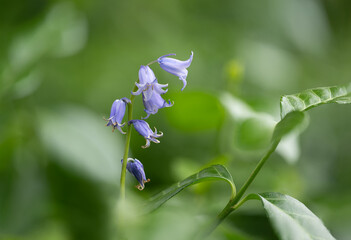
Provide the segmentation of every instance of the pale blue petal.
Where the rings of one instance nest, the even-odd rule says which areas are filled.
[[[124,133],[121,128],[122,127],[125,125],[121,123],[124,117],[126,108],[126,105],[129,100],[130,101],[129,99],[125,98],[121,99],[118,99],[113,102],[111,109],[110,118],[106,120],[108,121],[108,122],[106,126],[112,126],[114,131],[115,127],[116,128],[122,133],[124,134]]]
[[[182,90],[186,87],[187,83],[186,80],[188,73],[187,69],[190,65],[193,59],[193,52],[191,52],[191,54],[188,60],[182,61],[172,58],[170,58],[163,56],[158,59],[158,62],[161,68],[166,71],[176,76],[182,81],[183,81],[183,86]]]
[[[152,90],[152,86],[148,86],[146,90],[143,91],[143,98],[146,102],[147,101],[152,98],[154,91]]]
[[[139,73],[139,83],[142,84],[152,83],[156,78],[155,75],[149,66],[143,66],[143,64],[140,68]]]
[[[150,141],[157,143],[159,143],[159,140],[155,138],[160,137],[164,134],[157,134],[157,132],[155,133],[151,130],[149,124],[143,120],[133,120],[129,121],[129,124],[133,124],[134,127],[136,131],[146,139],[146,145],[141,147],[146,148],[150,146]]]

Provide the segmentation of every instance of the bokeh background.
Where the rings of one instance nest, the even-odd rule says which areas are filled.
[[[244,1],[230,0],[130,1],[106,0],[94,1],[14,0],[1,2],[0,21],[0,239],[11,240],[122,239],[190,239],[218,214],[228,201],[231,189],[222,182],[203,183],[185,190],[152,214],[139,216],[137,210],[148,198],[174,183],[211,164],[225,164],[232,174],[237,187],[241,186],[267,147],[275,121],[279,121],[279,99],[281,95],[295,93],[309,88],[350,83],[351,71],[351,2],[346,0],[276,0]],[[348,239],[351,234],[351,172],[350,131],[351,108],[346,105],[327,105],[309,111],[310,125],[302,134],[289,136],[263,169],[249,191],[254,192],[276,191],[290,195],[300,200],[319,216],[337,239]],[[165,133],[159,144],[143,150],[144,139],[133,131],[131,154],[143,162],[147,176],[151,181],[141,193],[135,188],[136,180],[128,174],[127,183],[127,199],[130,204],[122,209],[117,207],[121,158],[123,154],[124,136],[104,126],[103,117],[108,117],[111,105],[116,98],[129,97],[140,66],[169,53],[176,53],[178,59],[186,60],[194,50],[194,59],[189,71],[187,88],[181,93],[182,82],[176,77],[165,72],[155,63],[152,67],[160,83],[169,83],[169,91],[164,97],[175,102],[172,108],[161,109],[158,114],[150,117],[148,123]],[[277,239],[259,202],[248,202],[225,221],[212,235],[212,239]],[[139,119],[145,115],[140,97],[136,101],[134,117]]]

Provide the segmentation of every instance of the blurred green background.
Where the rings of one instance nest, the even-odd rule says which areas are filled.
[[[273,0],[251,1],[224,0],[216,1],[201,0],[161,1],[114,1],[110,0],[92,1],[14,0],[1,2],[0,13],[0,239],[29,240],[98,239],[190,239],[218,214],[229,199],[230,189],[223,182],[206,183],[187,189],[150,215],[139,216],[136,207],[141,205],[152,195],[208,165],[215,163],[225,164],[232,174],[237,187],[241,186],[268,145],[275,121],[279,121],[279,99],[281,95],[294,93],[309,88],[350,83],[351,69],[351,2],[346,0]],[[350,126],[351,112],[350,106],[328,105],[310,111],[310,125],[301,136],[290,136],[268,162],[249,190],[253,192],[275,191],[291,195],[303,202],[318,216],[337,239],[348,239],[351,234],[351,177]],[[160,83],[169,83],[169,91],[164,97],[175,102],[172,108],[161,109],[158,114],[150,117],[148,123],[164,133],[161,143],[142,150],[144,139],[133,131],[131,154],[143,162],[147,176],[151,181],[141,193],[135,188],[136,180],[128,174],[127,183],[127,198],[130,204],[122,210],[116,206],[119,189],[120,161],[123,155],[124,137],[104,126],[103,117],[108,117],[112,102],[117,98],[129,97],[140,66],[169,53],[177,53],[177,58],[183,60],[189,57],[190,51],[194,51],[194,60],[189,69],[188,86],[181,92],[182,82],[156,65],[152,67]],[[212,235],[212,239],[277,239],[259,203],[249,202],[227,219]],[[135,118],[145,117],[140,96],[136,101]]]

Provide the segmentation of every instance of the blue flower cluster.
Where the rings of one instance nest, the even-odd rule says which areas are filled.
[[[143,119],[147,119],[151,114],[153,115],[157,113],[159,109],[173,106],[170,100],[167,101],[163,99],[161,95],[165,94],[168,90],[168,84],[159,84],[155,74],[149,66],[152,64],[157,62],[162,69],[178,77],[183,83],[182,91],[186,86],[187,82],[186,80],[188,73],[187,69],[190,65],[193,59],[193,53],[192,51],[189,60],[182,61],[168,57],[176,54],[170,54],[159,57],[158,59],[145,66],[141,65],[139,72],[139,82],[135,83],[137,87],[137,91],[130,94],[134,95],[138,95],[142,94],[142,98],[144,106],[144,110],[147,115]],[[131,103],[130,99],[124,98],[113,101],[110,116],[106,121],[108,121],[107,126],[112,126],[113,130],[117,128],[122,134],[125,134],[121,128],[126,124],[121,122],[124,117],[127,104]],[[156,138],[163,137],[163,132],[158,133],[156,129],[152,131],[147,121],[134,119],[129,121],[128,124],[132,124],[138,133],[145,138],[146,144],[141,148],[148,148],[150,145],[150,141],[156,143],[161,142]],[[147,182],[143,166],[139,160],[129,158],[127,164],[127,170],[136,177],[139,183],[138,188],[140,190],[144,189],[144,183]]]

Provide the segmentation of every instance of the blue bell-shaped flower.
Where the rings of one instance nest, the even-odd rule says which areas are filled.
[[[150,127],[148,123],[143,120],[132,120],[128,122],[130,123],[128,124],[133,124],[134,127],[137,132],[146,139],[146,143],[144,147],[143,145],[142,148],[148,148],[150,145],[150,141],[154,142],[155,143],[160,143],[160,141],[156,138],[164,136],[163,135],[163,133],[161,131],[158,135],[156,127],[154,132],[153,132]]]
[[[149,182],[150,180],[151,179],[146,179],[146,177],[143,165],[138,159],[128,158],[127,161],[127,170],[136,178],[139,183],[140,184],[136,186],[139,190],[143,190],[145,187],[145,183]],[[123,158],[121,161],[123,165]]]
[[[145,107],[144,111],[148,114],[144,119],[148,118],[152,114],[156,114],[160,108],[169,107],[173,105],[168,99],[168,103],[160,96],[169,90],[162,90],[169,85],[167,84],[159,84],[153,72],[149,66],[141,66],[139,73],[139,83],[135,83],[138,88],[137,92],[132,92],[133,95],[138,95],[142,93],[144,106]]]
[[[117,128],[122,134],[125,134],[121,128],[122,127],[126,124],[124,122],[122,125],[123,116],[124,118],[127,103],[130,103],[130,100],[127,98],[121,98],[123,99],[118,99],[114,101],[112,105],[110,114],[110,118],[104,120],[108,121],[109,122],[105,125],[108,126],[112,125],[113,129],[112,131]]]
[[[162,56],[158,58],[158,62],[161,68],[166,71],[178,77],[182,82],[183,80],[183,86],[182,90],[184,89],[187,83],[186,79],[188,74],[188,70],[187,69],[190,65],[193,59],[193,53],[192,51],[190,57],[188,60],[182,61],[172,58],[168,58],[167,56],[176,55],[174,54],[169,54]]]

